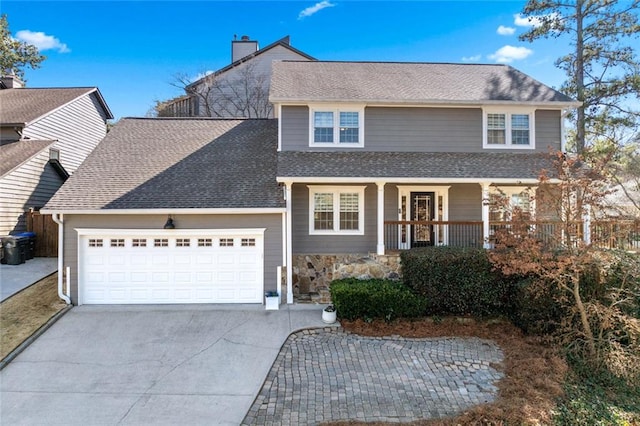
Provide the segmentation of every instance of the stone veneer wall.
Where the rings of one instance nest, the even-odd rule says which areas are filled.
[[[352,277],[363,279],[374,278],[397,279],[401,278],[401,271],[399,254],[384,255],[370,254],[348,254],[324,255],[307,254],[305,255],[293,255],[293,289],[294,295],[314,293],[318,293],[323,290],[328,290],[331,280]]]

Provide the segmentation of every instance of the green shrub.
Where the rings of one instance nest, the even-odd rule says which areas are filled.
[[[511,282],[493,269],[485,250],[481,249],[446,247],[429,247],[409,250],[401,253],[402,270],[404,282],[418,294],[427,298],[427,314],[489,316],[508,314],[510,310],[510,292]]]
[[[528,334],[534,334],[538,335],[551,334],[557,331],[568,308],[562,302],[562,292],[555,283],[540,283],[541,278],[530,277],[517,279],[512,287],[511,302],[509,317],[512,323]]]
[[[355,278],[350,278],[333,281],[330,286],[330,291],[333,303],[336,307],[338,316],[343,319],[354,320],[359,318],[364,320],[381,319],[388,321],[398,318],[418,317],[425,314],[425,300],[415,294],[401,282],[379,279],[359,280]]]

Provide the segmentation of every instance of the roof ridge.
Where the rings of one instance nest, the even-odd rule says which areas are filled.
[[[293,60],[282,60],[278,62],[303,63],[311,63],[316,64],[331,63],[354,64],[403,64],[418,65],[422,64],[427,65],[453,65],[474,66],[511,67],[507,64],[495,64],[473,63],[447,62],[439,62],[419,61],[415,62],[411,61],[353,61],[327,60],[317,60],[313,61]]]
[[[119,120],[133,120],[166,121],[263,121],[276,120],[272,118],[236,118],[214,117],[134,117],[128,116],[130,117],[123,117]]]

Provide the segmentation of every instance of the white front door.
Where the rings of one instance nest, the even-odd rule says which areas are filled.
[[[263,230],[243,231],[218,230],[178,231],[109,230],[92,234],[84,230],[79,239],[79,304],[148,304],[171,303],[263,303]]]

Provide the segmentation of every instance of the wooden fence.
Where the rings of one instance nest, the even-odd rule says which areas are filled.
[[[36,233],[35,257],[58,257],[58,226],[53,220],[51,215],[43,215],[35,211],[25,213],[26,215],[27,231]]]

